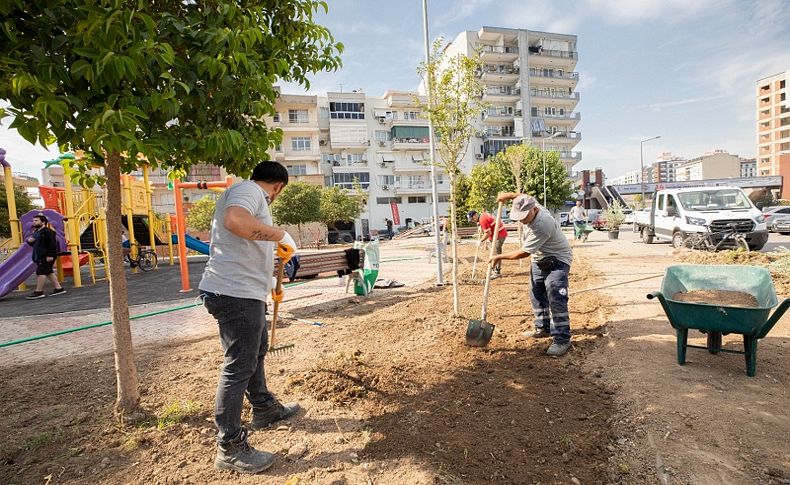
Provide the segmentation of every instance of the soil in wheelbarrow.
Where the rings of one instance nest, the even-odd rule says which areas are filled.
[[[571,299],[574,348],[562,359],[546,357],[547,340],[529,341],[520,334],[531,326],[528,265],[504,264],[503,277],[492,282],[489,321],[498,325],[493,340],[484,350],[464,346],[467,319],[479,317],[482,287],[467,285],[461,287],[463,318],[452,319],[452,288],[430,286],[375,292],[370,297],[302,308],[298,316],[323,321],[323,328],[294,324],[282,330],[282,341],[297,342],[293,352],[266,360],[268,385],[282,401],[299,401],[306,411],[284,424],[252,434],[252,445],[276,453],[278,462],[263,475],[242,476],[214,470],[213,403],[221,350],[215,334],[205,339],[140,349],[136,353],[143,406],[154,418],[136,426],[121,426],[111,416],[115,385],[112,354],[77,357],[6,369],[2,385],[0,468],[0,483],[124,483],[355,484],[463,484],[516,483],[573,484],[616,483],[620,472],[612,451],[617,443],[612,431],[613,393],[585,371],[586,360],[604,339],[607,304],[592,291]],[[572,289],[595,286],[588,269],[578,263],[571,276]],[[250,409],[245,408],[244,423],[250,419]]]
[[[748,293],[729,290],[694,290],[686,292],[679,292],[673,295],[672,299],[677,301],[689,303],[698,303],[733,307],[754,308],[759,307],[758,302],[754,296]]]

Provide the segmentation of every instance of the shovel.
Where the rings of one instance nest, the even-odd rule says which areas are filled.
[[[483,347],[488,344],[494,332],[495,326],[486,321],[487,313],[487,303],[489,294],[492,268],[488,263],[483,298],[481,316],[480,320],[470,320],[467,327],[466,336],[466,344],[475,347]],[[499,202],[497,211],[494,234],[498,234],[501,226],[501,219],[503,206],[503,202]],[[495,244],[491,244],[489,255],[489,261],[493,258],[495,249]]]
[[[270,337],[268,353],[274,356],[286,353],[294,348],[294,344],[285,344],[278,346],[275,345],[275,333],[277,325],[280,302],[281,298],[273,298],[274,304],[271,326],[271,335]],[[282,282],[284,275],[284,257],[279,256],[276,271],[276,282],[275,293],[281,294],[282,290]]]

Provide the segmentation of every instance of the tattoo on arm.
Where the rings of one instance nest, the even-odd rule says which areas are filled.
[[[262,231],[258,230],[253,230],[250,235],[250,239],[255,240],[267,240],[266,236],[265,235]]]

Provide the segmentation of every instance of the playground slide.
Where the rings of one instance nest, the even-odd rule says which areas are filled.
[[[185,241],[187,248],[208,255],[209,253],[209,244],[198,239],[186,233],[185,237]],[[178,237],[175,233],[172,236],[172,244],[178,244]]]
[[[0,266],[0,299],[13,291],[35,272],[36,266],[32,259],[32,247],[24,241],[21,246],[7,259]],[[34,216],[40,213],[44,213],[48,219],[52,227],[56,231],[59,252],[65,250],[64,224],[62,215],[52,210],[47,209],[30,211],[20,218],[23,232],[23,241],[33,233],[32,220]]]

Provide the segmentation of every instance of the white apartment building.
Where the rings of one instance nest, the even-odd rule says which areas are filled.
[[[621,185],[641,183],[642,181],[642,175],[641,170],[633,170],[626,173],[620,176],[607,180],[607,185]]]
[[[790,97],[787,85],[790,80],[790,70],[757,80],[756,97],[757,123],[757,163],[758,175],[780,175],[780,166],[779,159],[781,154],[790,152]]]
[[[747,159],[741,158],[741,166],[740,164],[741,172],[740,177],[744,178],[757,177],[757,164],[756,159]]]
[[[741,176],[741,159],[736,155],[730,154],[724,150],[715,150],[698,157],[691,159],[676,169],[676,181],[689,181],[726,178],[736,178]]]
[[[472,55],[479,51],[483,67],[479,75],[485,87],[483,98],[490,106],[480,117],[478,136],[471,142],[478,159],[498,153],[510,145],[526,142],[541,149],[544,141],[546,150],[558,151],[569,173],[581,159],[581,153],[572,149],[581,141],[581,133],[575,130],[581,116],[575,109],[579,101],[579,93],[575,91],[578,81],[578,72],[573,72],[578,60],[576,36],[527,30],[484,26],[478,31],[466,31],[459,34],[445,49],[447,55]],[[561,135],[548,140],[555,132]]]

